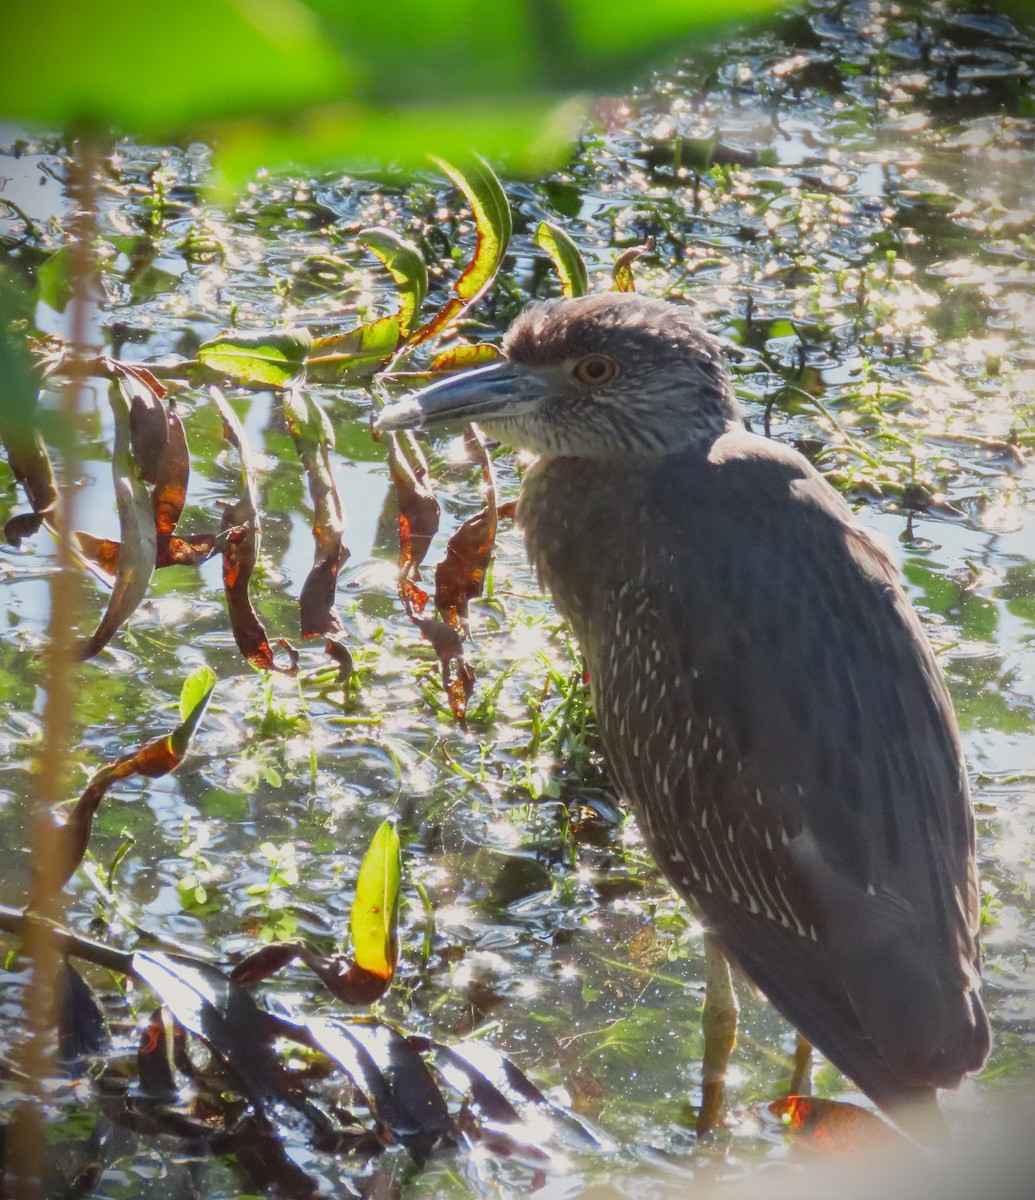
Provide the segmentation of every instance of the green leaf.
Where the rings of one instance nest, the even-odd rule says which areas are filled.
[[[656,57],[661,46],[736,21],[743,21],[772,11],[780,6],[781,0],[665,0],[639,0],[634,4],[612,0],[565,0],[564,7],[567,29],[566,44],[577,48],[585,72],[597,65],[598,78],[605,80],[612,77],[619,63],[632,63],[643,56]],[[555,45],[553,49],[555,58],[561,46]]]
[[[791,337],[795,336],[797,332],[793,323],[785,319],[778,319],[770,324],[767,333],[767,338],[771,339],[780,338]]]
[[[398,288],[399,304],[398,310],[399,330],[403,338],[408,336],[428,290],[428,280],[425,260],[417,248],[390,229],[380,228],[367,228],[360,231],[356,238],[357,243],[367,248],[378,257],[392,276]]]
[[[541,221],[537,227],[535,235],[535,243],[548,254],[560,279],[563,297],[569,299],[585,295],[588,291],[588,275],[585,261],[573,240],[563,229],[546,221]]]
[[[488,5],[482,0],[396,0],[383,17],[366,5],[335,0],[308,0],[343,46],[369,69],[363,96],[374,104],[419,104],[438,98],[479,100],[489,110],[502,111],[517,98],[538,91],[570,92],[591,86],[610,90],[629,80],[639,67],[657,59],[661,50],[695,32],[774,8],[776,0],[615,0],[494,0]]]
[[[62,247],[49,255],[37,268],[36,279],[39,299],[48,305],[55,312],[63,313],[71,295],[71,283],[69,277],[69,251],[67,247]]]
[[[468,310],[487,290],[502,263],[512,232],[512,216],[508,200],[499,181],[489,165],[483,159],[474,158],[464,172],[442,160],[434,160],[462,192],[472,209],[476,226],[476,244],[473,258],[454,285],[455,294],[434,317],[411,336],[410,345],[416,345],[438,335]]]
[[[36,398],[39,385],[32,356],[27,349],[23,326],[31,328],[34,314],[34,300],[24,282],[9,262],[0,261],[0,377],[3,381],[0,391],[0,429],[5,437],[12,435],[26,441],[36,436],[38,415]]]
[[[299,327],[281,330],[269,330],[246,333],[225,334],[203,344],[198,351],[198,358],[201,363],[236,381],[264,386],[285,387],[301,375],[312,346],[312,337],[308,329]]]
[[[208,666],[202,666],[189,675],[182,686],[179,704],[181,723],[169,736],[169,741],[175,755],[182,759],[190,745],[194,734],[203,717],[216,682],[216,675]]]
[[[85,122],[159,131],[173,125],[250,112],[291,111],[302,105],[338,99],[357,70],[348,66],[343,47],[334,45],[308,6],[295,0],[268,0],[244,5],[238,0],[178,0],[174,6],[142,5],[133,0],[39,0],[5,6],[0,64],[0,116],[57,126]]]
[[[343,163],[358,164],[367,170],[390,163],[392,172],[414,174],[427,166],[428,154],[459,157],[474,148],[512,174],[537,175],[561,166],[586,119],[586,99],[528,95],[497,106],[480,102],[449,103],[439,102],[396,108],[371,108],[349,102],[300,113],[289,121],[271,122],[255,118],[224,122],[208,132],[216,148],[214,186],[217,194],[226,196],[249,181],[258,169],[304,164],[314,170],[341,170]]]
[[[216,674],[205,664],[193,671],[185,680],[182,686],[179,701],[179,710],[181,721],[186,722],[193,718],[200,704],[206,703],[216,683]]]
[[[397,955],[397,939],[396,935],[401,874],[401,854],[398,833],[393,823],[387,819],[375,833],[360,867],[351,914],[351,930],[353,958],[356,965],[382,979],[390,979],[394,973]]]
[[[399,314],[393,314],[361,325],[345,333],[315,339],[312,347],[320,353],[311,357],[308,363],[307,376],[310,381],[322,382],[373,374],[395,351],[400,341]]]
[[[491,343],[482,342],[480,343],[455,343],[435,356],[430,367],[432,372],[450,372],[466,370],[500,361],[505,357],[499,347]]]
[[[476,157],[468,165],[465,172],[442,160],[435,160],[437,164],[461,191],[470,205],[475,218],[477,234],[476,249],[472,260],[455,285],[455,290],[459,298],[471,304],[486,290],[501,265],[512,235],[512,215],[507,197],[498,179],[487,162]]]
[[[959,590],[956,584],[916,559],[909,559],[903,566],[903,574],[909,582],[923,591],[925,606],[932,612],[939,614],[945,613],[957,603],[959,596]]]
[[[358,358],[385,357],[393,351],[398,341],[399,325],[398,316],[394,314],[355,327],[343,333],[320,337],[314,340],[313,349],[320,352],[320,357],[310,360],[318,363],[324,355],[333,354],[341,358]]]
[[[694,34],[714,36],[716,27],[775,8],[779,0],[589,0],[533,4],[522,0],[438,0],[397,0],[387,15],[362,3],[335,0],[181,0],[173,6],[142,6],[130,0],[39,0],[5,7],[0,44],[0,118],[38,122],[50,127],[84,124],[162,135],[169,129],[216,144],[221,185],[241,186],[259,168],[341,166],[344,162],[416,167],[431,153],[453,157],[474,149],[514,172],[541,174],[560,163],[584,116],[585,102],[564,99],[590,88],[614,92]],[[491,22],[492,54],[485,53],[484,38],[461,34],[485,29]]]

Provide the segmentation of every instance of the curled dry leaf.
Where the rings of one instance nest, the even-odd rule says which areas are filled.
[[[206,560],[221,548],[221,535],[216,533],[192,535],[176,535],[175,531],[184,507],[189,479],[189,453],[182,421],[170,402],[165,414],[167,433],[164,453],[158,468],[153,497],[153,504],[157,543],[156,568],[172,565],[196,564]]]
[[[223,545],[223,581],[232,630],[239,649],[246,659],[258,669],[279,671],[294,675],[298,667],[298,655],[283,638],[278,641],[288,654],[289,665],[285,667],[277,663],[269,639],[250,598],[249,583],[259,555],[261,534],[252,461],[244,431],[236,414],[220,391],[213,386],[208,392],[223,420],[225,436],[239,454],[242,496],[223,511],[222,530],[226,536]]]
[[[466,658],[462,636],[457,627],[439,619],[418,617],[411,614],[411,619],[420,632],[432,645],[440,664],[443,684],[452,713],[457,720],[465,719],[467,705],[473,692],[475,680],[475,672]],[[455,677],[453,673],[454,663],[456,667]]]
[[[281,941],[267,944],[252,952],[238,962],[231,971],[230,977],[236,984],[247,985],[257,983],[273,975],[302,954],[305,945],[298,941]]]
[[[73,535],[73,544],[79,557],[99,574],[110,585],[114,580],[117,570],[120,552],[120,543],[116,540],[96,536],[83,531],[76,531]]]
[[[157,482],[161,465],[164,458],[168,439],[168,425],[163,401],[167,389],[145,368],[109,360],[116,376],[129,394],[130,404],[129,418],[132,455],[142,479],[151,485]]]
[[[490,505],[463,523],[449,539],[445,556],[435,570],[435,604],[450,625],[457,625],[466,622],[469,601],[482,593],[486,574],[494,546],[497,527],[497,513],[494,505]]]
[[[386,978],[367,970],[342,955],[323,956],[304,946],[299,956],[334,997],[349,1005],[368,1006],[382,997],[387,991],[391,981],[390,977]]]
[[[400,500],[399,594],[408,617],[432,646],[441,665],[443,685],[453,717],[463,721],[475,682],[475,673],[464,652],[468,601],[481,593],[494,542],[497,524],[494,476],[485,445],[472,426],[467,428],[465,440],[469,453],[480,460],[488,501],[486,509],[469,520],[451,536],[444,559],[436,570],[436,606],[444,619],[422,616],[429,596],[412,581],[437,529],[439,508],[428,483],[427,465],[411,433],[392,438],[389,444],[389,464]],[[419,541],[413,529],[416,522],[422,522]]]
[[[286,422],[307,475],[313,511],[314,564],[302,588],[300,599],[301,637],[306,638],[323,635],[339,640],[344,627],[334,604],[338,573],[350,554],[344,543],[345,518],[343,507],[330,464],[329,448],[333,443],[333,430],[326,414],[316,401],[297,387],[284,394],[283,405]]]
[[[325,651],[328,655],[338,666],[337,682],[342,685],[346,684],[355,671],[355,666],[352,654],[342,640],[329,637],[325,643]]]
[[[80,864],[89,844],[94,816],[103,797],[116,781],[135,774],[155,779],[174,771],[184,759],[195,731],[203,716],[217,679],[209,668],[203,666],[185,681],[181,698],[181,722],[174,730],[142,745],[138,750],[100,768],[93,776],[65,820],[56,831],[56,850],[59,866],[50,882],[55,893],[63,888]],[[36,908],[43,898],[43,877],[37,873],[29,909]]]
[[[3,442],[9,464],[17,482],[24,488],[33,512],[16,514],[8,519],[4,526],[4,537],[9,544],[18,547],[24,538],[33,537],[45,521],[52,520],[58,504],[58,493],[52,465],[45,444],[35,427],[26,422],[14,428],[3,427]]]
[[[388,438],[388,465],[398,504],[398,521],[400,541],[399,568],[401,584],[420,577],[420,567],[438,530],[440,507],[431,487],[428,465],[417,441],[409,432]]]
[[[653,238],[643,245],[629,248],[622,252],[615,261],[612,271],[613,283],[613,290],[624,292],[634,292],[636,287],[632,271],[632,264],[643,255],[650,252],[655,248]]]
[[[825,1156],[842,1158],[881,1155],[887,1158],[901,1155],[918,1158],[920,1152],[901,1134],[878,1116],[856,1105],[817,1097],[792,1095],[769,1104],[769,1112],[780,1118],[787,1132],[809,1148]]]
[[[144,386],[133,375],[124,375],[108,390],[115,426],[112,467],[120,530],[120,543],[112,589],[106,609],[94,633],[77,647],[76,656],[82,660],[96,655],[136,609],[146,594],[157,558],[157,542],[152,499],[133,456],[130,417],[132,399]]]

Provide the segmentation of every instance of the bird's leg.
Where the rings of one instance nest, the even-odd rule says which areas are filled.
[[[704,936],[705,958],[705,1001],[702,1018],[702,1029],[704,1040],[704,1052],[702,1070],[702,1102],[698,1113],[696,1127],[698,1134],[706,1134],[712,1131],[719,1122],[723,1105],[726,1071],[735,1042],[739,1007],[734,993],[730,968],[722,951],[712,936],[706,932]]]
[[[800,1033],[796,1033],[796,1040],[793,1061],[793,1070],[790,1084],[789,1095],[811,1096],[812,1086],[811,1074],[812,1062],[812,1045]]]

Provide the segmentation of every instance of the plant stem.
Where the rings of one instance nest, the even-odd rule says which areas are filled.
[[[16,1200],[39,1200],[44,1194],[45,1139],[41,1115],[48,1081],[55,1073],[55,989],[62,952],[53,925],[62,917],[61,866],[53,808],[64,798],[68,783],[69,745],[75,709],[75,617],[78,607],[80,582],[73,551],[79,469],[79,421],[85,376],[86,346],[95,291],[96,192],[94,178],[99,159],[96,141],[87,133],[75,142],[69,173],[70,218],[68,243],[70,285],[67,370],[60,392],[60,412],[63,419],[62,467],[59,484],[58,571],[51,577],[42,750],[39,760],[30,830],[31,859],[37,895],[43,897],[34,919],[26,924],[23,943],[33,965],[26,999],[27,1031],[20,1049],[21,1064],[31,1082],[29,1096],[16,1113],[11,1147],[10,1194]]]

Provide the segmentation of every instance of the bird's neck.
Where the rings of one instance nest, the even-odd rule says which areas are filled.
[[[638,534],[640,514],[630,509],[631,497],[644,495],[642,477],[657,469],[657,460],[602,461],[588,458],[546,457],[538,459],[525,474],[518,506],[518,520],[523,529],[529,557],[543,585],[586,645],[585,626],[603,587],[640,569],[643,547]]]

